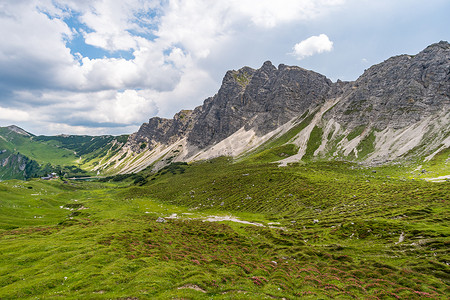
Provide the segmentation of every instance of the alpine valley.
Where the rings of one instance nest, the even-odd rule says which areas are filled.
[[[171,119],[153,117],[133,134],[118,136],[79,136],[75,135],[37,136],[13,125],[0,128],[0,287],[0,299],[30,298],[34,299],[236,299],[448,299],[450,295],[450,43],[441,40],[415,55],[400,55],[368,68],[355,82],[332,81],[320,74],[296,66],[274,65],[267,60],[258,70],[247,67],[227,72],[217,93],[192,110],[182,110]]]

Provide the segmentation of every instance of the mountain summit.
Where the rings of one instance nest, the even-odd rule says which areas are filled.
[[[217,94],[205,100],[203,104],[193,110],[182,110],[171,119],[152,118],[129,137],[127,143],[114,155],[95,166],[94,170],[99,172],[116,173],[136,172],[151,165],[156,168],[178,161],[192,161],[224,156],[258,158],[284,165],[302,160],[331,159],[351,160],[369,164],[408,159],[428,160],[448,149],[450,145],[450,43],[442,41],[428,47],[416,55],[398,55],[371,67],[354,82],[333,82],[321,74],[295,66],[280,65],[276,68],[269,60],[256,70],[249,67],[228,71]]]
[[[6,128],[11,131],[16,133],[21,134],[21,135],[30,137],[33,136],[32,134],[19,127],[15,125],[9,125],[11,126],[7,126]]]
[[[143,124],[136,133],[121,137],[59,136],[53,137],[35,136],[14,125],[0,129],[0,179],[32,177],[45,171],[57,169],[66,174],[82,174],[86,172],[99,175],[137,172],[148,167],[158,169],[174,162],[189,162],[223,156],[277,163],[281,166],[301,161],[316,160],[338,160],[355,161],[367,165],[411,161],[419,164],[437,157],[448,157],[450,142],[450,43],[442,41],[429,46],[416,55],[398,55],[371,67],[364,72],[357,80],[349,82],[333,82],[321,74],[295,66],[289,66],[281,64],[277,67],[267,60],[258,70],[248,67],[226,72],[219,91],[193,110],[182,110],[171,119],[155,117]]]

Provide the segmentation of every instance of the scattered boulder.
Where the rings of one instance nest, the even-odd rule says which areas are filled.
[[[405,237],[405,236],[404,232],[400,232],[402,233],[400,234],[398,242],[394,243],[397,244],[402,243],[404,241]]]
[[[167,220],[161,217],[158,217],[157,221],[156,219],[156,222],[161,223],[166,223],[167,221]]]
[[[206,293],[206,290],[205,290],[201,288],[197,285],[193,284],[187,284],[183,286],[177,288],[178,290],[185,289],[190,289],[204,293]]]

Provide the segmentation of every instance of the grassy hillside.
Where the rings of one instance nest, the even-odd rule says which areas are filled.
[[[228,157],[192,164],[173,164],[155,173],[144,171],[139,174],[111,177],[104,182],[8,181],[0,183],[0,298],[131,299],[389,299],[447,299],[450,292],[449,218],[450,187],[448,182],[438,183],[407,179],[409,170],[401,167],[365,168],[349,163],[307,163],[280,168],[272,164],[239,162],[234,164]],[[160,223],[155,220],[163,216],[167,222]]]
[[[24,131],[19,128],[15,131],[8,127],[1,127],[0,132],[0,179],[27,179],[31,177],[45,176],[47,172],[56,172],[62,175],[66,174],[69,176],[92,175],[97,173],[91,171],[100,161],[105,160],[117,153],[125,143],[128,137],[127,135],[119,136],[79,136],[71,135],[49,136],[34,136]]]
[[[37,162],[30,159],[29,158],[18,153],[13,153],[8,150],[2,149],[4,150],[0,150],[0,180],[11,179],[26,179],[34,177],[38,177],[42,173],[45,175],[43,168],[41,168]]]
[[[15,132],[6,127],[0,127],[0,150],[8,150],[14,153],[19,153],[41,164],[45,163],[49,163],[53,165],[63,165],[74,164],[77,158],[72,151],[66,149],[54,144],[40,141],[35,141],[36,137],[23,135]]]
[[[100,162],[104,160],[106,161],[114,155],[118,153],[121,148],[127,141],[128,135],[116,136],[104,135],[106,136],[88,136],[66,135],[62,135],[58,136],[39,136],[34,138],[35,141],[43,142],[48,144],[55,145],[62,148],[71,150],[79,158],[76,162],[76,165],[82,169],[88,171],[92,170]]]

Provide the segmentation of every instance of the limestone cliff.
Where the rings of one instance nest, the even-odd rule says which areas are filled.
[[[428,47],[416,55],[402,55],[390,58],[368,69],[354,82],[333,82],[322,75],[299,67],[282,65],[275,67],[268,60],[257,70],[247,67],[227,72],[217,94],[205,100],[203,104],[191,111],[184,110],[175,115],[173,119],[152,118],[131,136],[120,154],[111,160],[128,155],[116,168],[121,172],[137,171],[149,165],[159,166],[175,161],[190,161],[224,155],[238,156],[258,149],[263,144],[289,133],[296,132],[295,136],[290,136],[285,143],[296,145],[296,153],[280,161],[287,164],[304,158],[305,153],[313,153],[312,158],[357,160],[367,162],[384,162],[407,156],[418,155],[430,157],[450,146],[450,43],[442,41]],[[305,149],[314,143],[314,149]]]

